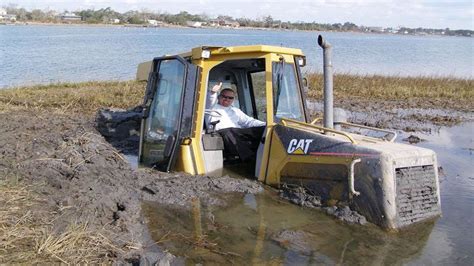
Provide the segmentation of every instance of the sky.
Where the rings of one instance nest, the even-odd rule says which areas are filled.
[[[109,7],[121,13],[130,10],[147,10],[161,13],[166,12],[174,14],[184,11],[194,14],[206,14],[212,17],[219,15],[227,15],[237,18],[246,18],[257,19],[270,15],[274,20],[278,20],[295,22],[299,21],[323,23],[338,23],[351,22],[359,25],[370,26],[393,27],[403,26],[413,28],[421,27],[426,28],[436,28],[465,29],[474,30],[474,0],[468,0],[163,0],[31,0],[0,0],[1,6],[6,6],[13,4],[28,10],[49,8],[61,12],[65,10],[73,11],[80,9],[97,9]]]

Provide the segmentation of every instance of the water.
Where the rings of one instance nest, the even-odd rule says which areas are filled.
[[[474,261],[474,234],[472,230],[474,219],[473,205],[474,179],[474,123],[470,122],[450,128],[442,128],[435,134],[416,134],[426,140],[415,145],[431,148],[437,153],[439,165],[444,169],[440,175],[441,197],[443,216],[437,220],[412,226],[400,233],[388,233],[374,226],[353,226],[341,223],[318,211],[299,207],[282,201],[271,191],[267,191],[263,194],[236,196],[228,207],[213,209],[198,205],[194,201],[192,210],[177,210],[169,207],[145,203],[144,210],[149,219],[153,238],[172,253],[185,257],[186,263],[223,264],[276,264],[295,265],[318,264],[331,265],[335,264],[374,265],[472,265]],[[397,140],[405,138],[410,134],[401,134]]]
[[[317,45],[318,32],[218,29],[97,27],[79,26],[28,26],[0,25],[0,88],[22,85],[42,84],[56,82],[99,80],[129,80],[135,78],[136,68],[139,63],[166,54],[174,54],[187,51],[191,48],[202,45],[215,45],[219,46],[265,44],[301,48],[307,56],[308,66],[305,71],[321,71],[322,59],[322,51]],[[474,75],[473,69],[474,55],[474,38],[430,36],[409,36],[349,33],[322,33],[334,47],[334,68],[336,72],[343,73],[374,74],[412,76],[426,75],[433,76],[452,76],[471,79]]]

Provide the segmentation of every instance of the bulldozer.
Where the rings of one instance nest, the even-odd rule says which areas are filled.
[[[208,123],[210,117],[220,116],[211,109],[206,109],[206,100],[212,86],[221,83],[235,91],[236,97],[233,104],[249,116],[266,123],[265,131],[261,137],[254,164],[248,174],[263,183],[275,187],[285,184],[296,184],[304,186],[326,201],[333,200],[346,202],[369,221],[384,228],[397,230],[406,226],[440,216],[441,210],[438,171],[436,154],[432,150],[395,142],[396,132],[350,123],[334,118],[333,103],[332,46],[320,35],[317,42],[323,49],[324,77],[324,119],[311,119],[307,104],[307,80],[303,77],[302,69],[306,64],[306,57],[300,49],[262,45],[220,47],[214,46],[201,46],[184,53],[157,57],[138,66],[137,79],[147,81],[143,107],[138,160],[141,165],[154,167],[162,171],[180,171],[192,174],[218,175],[227,167],[222,137]]]

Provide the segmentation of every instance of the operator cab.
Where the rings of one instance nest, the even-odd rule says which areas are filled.
[[[137,73],[138,80],[148,79],[147,90],[144,102],[145,107],[140,136],[139,161],[142,165],[153,166],[163,171],[177,170],[192,173],[211,173],[223,168],[225,160],[223,140],[213,129],[214,125],[210,124],[211,117],[220,115],[207,108],[206,103],[209,96],[209,89],[222,82],[222,88],[231,88],[235,95],[233,105],[249,116],[266,123],[266,129],[261,138],[260,146],[257,153],[256,164],[251,172],[257,176],[261,175],[260,171],[263,153],[270,151],[266,142],[272,128],[284,118],[303,122],[307,122],[305,110],[300,68],[306,61],[300,49],[256,45],[256,46],[224,47],[197,47],[187,53],[171,56],[158,57],[151,62],[141,63]]]
[[[235,94],[235,98],[232,105],[238,108],[249,116],[267,123],[267,113],[266,66],[265,58],[250,58],[246,59],[240,59],[226,60],[209,70],[208,89],[222,82],[222,88],[231,88]],[[273,121],[278,123],[281,118],[289,118],[301,121],[305,121],[304,107],[302,104],[301,92],[299,88],[297,68],[294,63],[286,63],[284,60],[280,60],[272,64],[272,84],[274,89],[271,97],[278,96],[272,103],[274,112]],[[222,140],[212,129],[215,125],[209,123],[211,116],[215,117],[214,121],[218,120],[219,114],[206,109],[206,114],[204,119],[203,150],[205,160],[206,168],[213,171],[230,164],[234,169],[239,157],[234,154],[230,154],[224,150],[222,159],[218,156],[216,157],[213,151],[216,147],[220,147]],[[265,140],[264,135],[254,137],[258,138],[262,138],[259,151],[263,151],[263,145]],[[253,174],[255,170],[255,164],[250,164],[250,173]]]

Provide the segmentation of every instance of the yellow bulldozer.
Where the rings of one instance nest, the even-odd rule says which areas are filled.
[[[205,46],[197,47],[186,53],[159,57],[139,65],[136,79],[147,81],[140,137],[139,164],[147,166],[153,166],[162,171],[180,171],[192,174],[218,174],[227,167],[221,136],[209,130],[208,117],[219,116],[205,106],[211,86],[222,83],[237,93],[233,104],[249,116],[267,123],[259,144],[254,167],[248,174],[269,185],[277,187],[284,183],[302,184],[326,200],[335,198],[346,202],[373,223],[388,229],[396,229],[441,215],[438,173],[436,154],[432,150],[394,142],[396,132],[334,120],[333,110],[331,45],[319,35],[318,42],[323,49],[324,59],[324,117],[321,125],[318,119],[311,120],[306,103],[306,81],[301,72],[306,63],[306,58],[300,49],[260,45],[224,47]],[[377,134],[365,134],[370,131]]]

